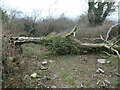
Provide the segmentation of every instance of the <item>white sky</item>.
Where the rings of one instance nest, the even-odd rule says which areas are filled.
[[[57,17],[62,14],[64,13],[65,16],[72,18],[77,18],[75,17],[79,16],[87,11],[87,0],[1,0],[0,3],[1,6],[10,11],[11,9],[15,9],[23,12],[28,15],[40,15],[40,17],[44,17],[51,16]],[[118,14],[116,13],[115,12],[113,16],[112,14],[112,18],[114,19],[117,18]]]

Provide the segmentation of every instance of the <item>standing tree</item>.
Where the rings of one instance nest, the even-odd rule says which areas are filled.
[[[106,18],[110,13],[115,11],[115,6],[114,8],[115,1],[113,0],[108,1],[110,0],[104,0],[104,2],[101,1],[103,0],[88,0],[88,16],[89,24],[92,26],[100,25],[104,22]]]

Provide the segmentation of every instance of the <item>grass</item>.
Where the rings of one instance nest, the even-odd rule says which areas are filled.
[[[111,61],[114,65],[118,65],[119,58],[111,57],[106,59],[108,60],[106,61]]]
[[[77,60],[79,57],[75,55],[64,55],[66,56],[61,56],[55,57],[59,60],[63,60],[65,61],[68,60],[66,61],[71,60]]]
[[[22,46],[24,54],[25,54],[25,56],[29,57],[33,57],[34,56],[38,58],[42,58],[41,59],[47,56],[50,56],[52,54],[46,50],[45,51],[45,47],[41,45],[30,44],[26,44]]]
[[[50,56],[52,54],[49,52],[41,52],[43,53],[38,53],[37,58],[42,58]]]
[[[113,67],[117,67],[115,69],[111,68],[110,70],[112,73],[116,73],[114,72],[118,73],[118,67],[119,63],[118,65],[119,61],[119,58],[113,57],[109,57],[111,58],[107,58],[107,61],[111,61],[111,63],[115,66]],[[116,83],[117,85],[120,80],[120,78],[118,77],[112,77],[111,79],[110,77],[110,82],[111,82],[115,85]]]
[[[48,60],[52,60],[56,61],[54,63],[50,63],[50,73],[36,71],[36,70],[34,71],[38,73],[38,75],[43,76],[45,75],[46,76],[51,73],[52,76],[52,78],[54,73],[59,73],[56,80],[56,86],[60,84],[64,84],[60,86],[71,87],[76,87],[80,86],[80,83],[84,83],[86,86],[87,87],[96,87],[96,85],[93,85],[102,77],[100,76],[98,74],[98,76],[94,78],[90,77],[95,74],[95,70],[99,67],[103,67],[104,70],[105,68],[105,72],[108,78],[104,77],[101,78],[108,79],[113,85],[116,85],[118,83],[118,79],[119,78],[115,77],[110,78],[109,75],[111,71],[113,74],[117,71],[114,70],[115,66],[118,66],[118,58],[112,57],[110,57],[105,60],[110,61],[111,61],[112,65],[113,66],[107,65],[96,64],[95,66],[91,66],[94,65],[97,59],[95,58],[98,58],[98,55],[66,55],[62,56],[54,55],[54,56],[49,53],[42,45],[28,44],[27,44],[23,46],[24,54],[27,56],[32,57],[34,54],[37,58],[44,59],[46,56]],[[84,58],[86,58],[87,57],[88,61],[89,59],[88,63],[85,63]],[[94,82],[91,81],[93,80]]]
[[[118,84],[118,78],[116,77],[117,78],[112,78],[110,81],[115,84]]]

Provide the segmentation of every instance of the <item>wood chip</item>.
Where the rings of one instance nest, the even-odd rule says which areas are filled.
[[[101,80],[98,80],[97,85],[99,85],[100,81]]]
[[[84,88],[83,84],[81,82],[81,88]]]

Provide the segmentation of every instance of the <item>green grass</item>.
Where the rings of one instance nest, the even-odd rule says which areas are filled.
[[[113,57],[111,57],[107,59],[107,61],[111,61],[114,65],[118,65],[119,58]]]
[[[42,52],[38,53],[37,58],[43,58],[47,56],[50,56],[52,54],[49,52],[43,52],[41,53]]]
[[[79,57],[75,55],[67,55],[63,56],[59,56],[58,55],[57,60],[62,60],[66,61],[71,60],[77,60]]]
[[[50,56],[51,54],[51,53],[47,51],[45,47],[41,45],[31,44],[26,44],[22,46],[23,50],[23,54],[24,52],[25,56],[30,57],[34,56],[33,55],[38,58],[43,58],[47,56]]]
[[[112,61],[111,62],[114,66],[118,66],[119,58],[113,57],[107,59],[108,61]],[[120,78],[118,77],[114,77],[109,80],[114,84],[118,84],[118,83],[120,80]],[[111,71],[115,72],[114,69],[111,68]],[[116,68],[117,70],[115,71],[118,71],[118,67]]]
[[[110,81],[114,84],[118,84],[118,78],[117,77],[115,78],[116,77],[112,78],[111,79]]]
[[[88,76],[92,75],[91,71],[92,72],[94,73],[95,71],[99,66],[99,65],[94,67],[92,66],[87,66],[87,64],[75,63],[76,62],[80,60],[81,60],[85,59],[80,57],[83,55],[67,55],[61,56],[53,55],[49,52],[47,51],[45,47],[41,45],[30,44],[27,44],[23,45],[24,54],[29,57],[33,56],[34,55],[38,58],[43,58],[47,56],[49,56],[46,58],[53,60],[55,60],[55,62],[50,64],[51,70],[55,71],[59,70],[58,71],[60,74],[58,78],[62,79],[61,80],[60,82],[65,84],[69,86],[75,87],[79,84],[77,82],[77,85],[75,81],[76,77],[79,81],[83,80],[87,87],[90,87],[91,85],[91,83],[87,82],[91,80],[92,79]],[[107,69],[107,70],[112,72],[115,73],[114,69],[115,68],[113,67],[118,65],[118,60],[120,59],[113,57],[111,57],[106,59],[107,61],[111,61],[112,65],[112,67],[108,66],[110,67],[106,66],[110,69]],[[114,77],[113,77],[109,79],[111,83],[116,84],[118,83],[118,78]],[[35,71],[41,76],[48,75],[48,73],[46,73]],[[80,74],[81,74],[79,78],[74,75],[78,72],[80,72]],[[76,66],[80,67],[80,69],[77,68],[77,71],[73,70]],[[83,74],[91,74],[87,76],[88,78],[86,79],[86,76]],[[63,71],[61,68],[61,67],[65,69]],[[88,56],[86,55],[82,57]]]
[[[75,86],[75,81],[72,75],[71,76],[71,71],[69,70],[67,71],[61,71],[62,74],[61,75],[59,78],[62,78],[60,79],[66,83],[66,84],[70,85]]]

